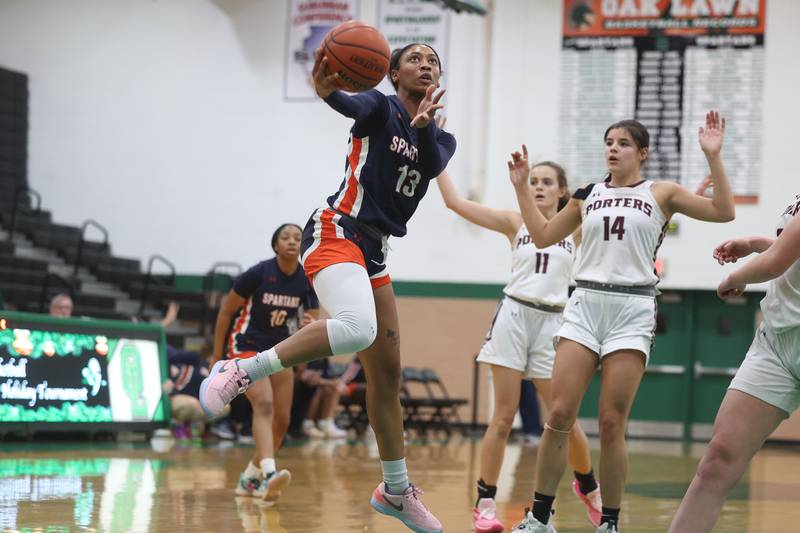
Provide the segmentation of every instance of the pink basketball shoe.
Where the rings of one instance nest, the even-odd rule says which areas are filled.
[[[370,503],[380,513],[397,518],[401,521],[410,529],[418,533],[442,533],[442,525],[424,505],[419,497],[424,492],[413,485],[409,486],[403,494],[395,495],[387,493],[385,489],[385,483],[381,482],[374,491]]]
[[[205,413],[210,419],[218,416],[235,397],[246,391],[250,384],[250,380],[246,373],[240,369],[236,359],[221,360],[214,364],[209,375],[203,381],[200,388],[199,401]]]
[[[504,531],[504,526],[496,517],[496,504],[494,499],[490,498],[481,498],[478,502],[477,507],[473,509],[473,528],[476,533],[500,533]]]
[[[599,487],[596,489],[585,495],[581,492],[579,483],[577,480],[573,480],[572,487],[574,494],[583,502],[587,509],[587,514],[590,522],[594,527],[599,527],[602,515],[602,503],[600,489]]]

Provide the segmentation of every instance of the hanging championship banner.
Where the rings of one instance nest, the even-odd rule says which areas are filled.
[[[311,78],[311,74],[314,63],[314,53],[329,30],[339,24],[357,18],[358,0],[291,0],[287,28],[287,41],[285,63],[285,99],[290,100],[307,100],[316,98]]]
[[[378,28],[387,39],[391,50],[402,47],[410,43],[418,42],[430,45],[438,54],[444,66],[447,67],[447,52],[449,37],[449,15],[437,3],[423,0],[381,0],[379,4]],[[387,79],[379,84],[378,89],[387,94],[391,94],[395,91]]]
[[[760,192],[766,0],[564,0],[561,73],[560,158],[579,182],[597,181],[606,173],[606,167],[601,146],[603,133],[608,125],[619,120],[633,117],[642,122],[650,132],[650,156],[643,173],[648,179],[676,181],[693,191],[708,172],[708,165],[698,145],[697,132],[708,110],[717,108],[727,120],[723,157],[738,203],[756,203]]]

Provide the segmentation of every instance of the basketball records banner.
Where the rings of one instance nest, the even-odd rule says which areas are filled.
[[[606,127],[617,120],[634,117],[647,127],[651,135],[649,160],[643,174],[649,179],[676,181],[693,191],[708,172],[707,163],[698,145],[697,132],[708,110],[717,108],[727,119],[723,156],[738,203],[756,203],[760,192],[766,0],[564,0],[561,69],[561,89],[559,147],[561,160],[579,182],[598,181],[606,172],[600,143]]]
[[[316,98],[311,78],[311,73],[314,62],[314,53],[330,30],[341,23],[357,18],[358,0],[291,0],[289,8],[285,57],[284,95],[286,100],[311,100]]]
[[[435,2],[419,0],[381,0],[378,5],[378,28],[387,39],[391,50],[403,47],[408,44],[417,42],[427,44],[435,49],[444,65],[447,65],[449,29],[449,15]],[[388,80],[384,79],[377,88],[388,95],[395,92]]]

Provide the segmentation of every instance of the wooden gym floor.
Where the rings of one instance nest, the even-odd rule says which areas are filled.
[[[233,487],[253,448],[194,444],[158,453],[147,443],[100,443],[86,444],[0,443],[0,531],[89,532],[307,532],[408,532],[399,522],[375,513],[369,505],[369,496],[381,477],[376,448],[361,442],[313,442],[287,447],[279,454],[278,467],[291,469],[294,480],[282,499],[273,506],[234,496]],[[800,448],[791,446],[766,448],[757,455],[747,475],[735,489],[714,532],[783,533],[800,530]],[[624,532],[665,531],[694,470],[703,446],[633,440],[622,527]],[[408,456],[412,481],[425,490],[424,502],[439,516],[447,532],[470,532],[470,515],[478,469],[479,440],[454,438],[447,443],[409,443]],[[499,515],[509,529],[520,517],[532,494],[536,447],[513,444],[508,448],[498,494]],[[564,481],[556,501],[555,523],[559,533],[593,532],[580,505]]]

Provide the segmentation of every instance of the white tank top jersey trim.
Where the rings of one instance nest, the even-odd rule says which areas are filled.
[[[761,302],[761,307],[766,324],[771,328],[779,332],[791,328],[800,326],[800,261],[796,261],[780,277],[776,278],[769,283],[765,298]],[[796,195],[793,201],[785,210],[781,216],[777,232],[778,236],[790,221],[800,212],[800,195]]]
[[[666,232],[668,221],[652,194],[651,188],[654,182],[645,180],[633,186],[623,187],[611,187],[605,182],[590,185],[575,192],[574,197],[583,201],[582,210],[582,243],[574,274],[575,280],[596,282],[627,286],[654,286],[660,280],[655,272],[655,261],[657,253]]]
[[[522,224],[515,237],[512,247],[512,271],[510,280],[503,290],[504,294],[531,303],[564,307],[568,300],[568,291],[576,245],[570,235],[560,242],[541,250],[535,246],[526,226]]]

